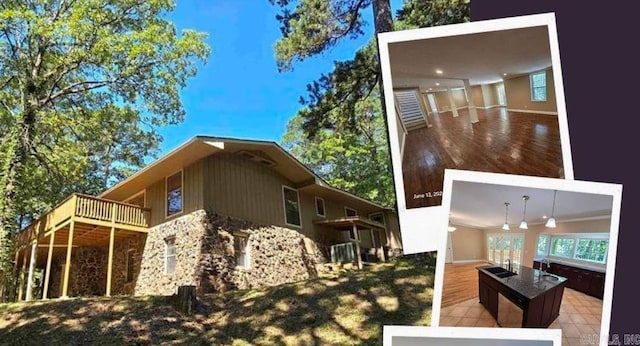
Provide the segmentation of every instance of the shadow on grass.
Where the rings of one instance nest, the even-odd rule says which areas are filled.
[[[233,291],[222,294],[211,294],[200,298],[194,316],[183,316],[172,307],[167,297],[152,297],[132,298],[127,297],[74,299],[63,301],[37,302],[0,305],[0,345],[39,345],[45,342],[51,345],[67,345],[174,344],[207,345],[231,344],[306,345],[345,344],[382,345],[382,325],[430,325],[435,256],[429,256],[406,256],[390,263],[372,265],[359,272],[350,272],[262,290]]]

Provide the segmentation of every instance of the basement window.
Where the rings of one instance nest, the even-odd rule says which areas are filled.
[[[175,272],[176,264],[175,239],[175,237],[170,237],[165,239],[165,274],[171,274]]]
[[[182,191],[183,181],[182,171],[180,171],[166,178],[166,216],[169,217],[181,213],[183,210],[183,195]]]
[[[249,257],[248,236],[243,235],[239,235],[235,234],[234,237],[234,246],[236,262],[236,265],[241,268],[249,268],[250,261]]]
[[[133,249],[129,249],[127,253],[126,272],[126,282],[128,283],[133,281],[134,271],[134,251]]]
[[[547,101],[546,88],[546,71],[539,72],[530,74],[530,78],[531,100],[534,101]]]

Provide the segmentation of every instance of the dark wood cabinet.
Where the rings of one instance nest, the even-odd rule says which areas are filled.
[[[574,289],[598,298],[602,299],[604,292],[604,282],[605,274],[598,272],[553,262],[551,264],[547,269],[548,272],[554,274],[567,278],[566,287]],[[534,261],[533,268],[539,269],[542,263],[538,261]]]
[[[497,321],[498,318],[498,293],[497,286],[496,282],[487,275],[479,271],[479,290],[480,302],[491,314]]]

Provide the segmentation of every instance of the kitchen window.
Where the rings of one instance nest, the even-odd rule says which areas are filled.
[[[546,71],[539,72],[530,74],[530,78],[531,98],[532,101],[547,101],[546,88]]]
[[[609,238],[609,233],[584,233],[582,234],[570,234],[556,235],[542,234],[538,237],[537,250],[537,255],[542,257],[545,256],[558,257],[580,261],[593,262],[605,265],[608,252]],[[549,243],[548,250],[546,250],[547,243]]]

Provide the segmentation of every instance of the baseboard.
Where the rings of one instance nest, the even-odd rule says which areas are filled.
[[[487,262],[487,260],[483,259],[474,259],[470,260],[455,260],[451,263],[457,264],[458,263],[468,263],[483,262]]]
[[[497,107],[506,107],[502,105],[489,105],[491,106],[481,107],[477,106],[476,108],[489,109]]]
[[[532,113],[537,114],[554,115],[558,115],[558,113],[557,112],[541,111],[529,110],[515,109],[511,109],[507,108],[507,111],[513,112]]]

